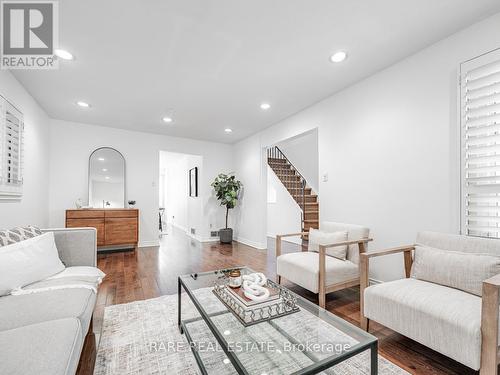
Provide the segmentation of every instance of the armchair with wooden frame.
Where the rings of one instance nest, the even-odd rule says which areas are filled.
[[[475,370],[479,370],[481,375],[497,375],[499,360],[499,308],[500,274],[482,281],[482,295],[474,295],[458,289],[412,277],[412,267],[414,260],[414,250],[420,246],[442,250],[482,255],[486,254],[496,256],[500,256],[500,241],[496,240],[430,232],[422,232],[417,235],[417,245],[409,245],[360,254],[360,319],[361,327],[368,332],[370,319],[377,322],[441,353]],[[371,259],[393,254],[403,254],[405,279],[397,280],[369,286],[369,264]]]
[[[319,295],[319,306],[325,309],[326,299],[326,294],[343,289],[352,287],[360,284],[359,271],[359,254],[366,252],[368,242],[373,240],[368,238],[369,229],[362,226],[338,223],[324,222],[321,229],[329,233],[345,230],[348,234],[347,240],[335,243],[319,245],[318,252],[312,251],[306,251],[282,254],[282,242],[283,238],[308,235],[306,232],[278,235],[276,236],[277,282],[281,283],[283,278]],[[341,260],[328,255],[326,250],[342,246],[348,247],[346,260]]]

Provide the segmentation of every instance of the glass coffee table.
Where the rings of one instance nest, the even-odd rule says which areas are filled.
[[[294,301],[298,311],[282,316],[247,326],[213,293],[213,286],[229,271],[228,269],[180,276],[178,280],[178,324],[187,341],[202,374],[248,374],[252,375],[333,373],[332,367],[369,349],[370,355],[365,355],[366,366],[372,375],[378,373],[378,343],[377,338],[292,292],[285,288],[287,292],[294,296]],[[199,314],[191,313],[192,317],[183,318],[182,303],[183,288]],[[236,267],[244,274],[253,273],[248,267]]]

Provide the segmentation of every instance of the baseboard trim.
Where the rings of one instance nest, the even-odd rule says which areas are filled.
[[[146,247],[151,247],[158,246],[160,245],[159,241],[156,241],[152,240],[154,241],[141,241],[138,245],[139,248]]]
[[[207,237],[209,238],[205,238],[200,241],[200,242],[207,243],[214,242],[218,242],[221,240],[217,237]]]
[[[267,244],[265,244],[258,242],[252,241],[241,237],[237,237],[233,240],[235,241],[254,248],[261,250],[266,250],[267,248]]]
[[[179,225],[173,222],[169,223],[167,221],[167,225],[169,224],[176,228],[181,230],[187,233],[188,233],[188,231],[186,227]]]
[[[302,240],[299,235],[295,237],[288,237],[282,238],[282,241],[298,245],[302,245]],[[274,235],[268,234],[267,237],[275,240],[276,239],[276,235]]]

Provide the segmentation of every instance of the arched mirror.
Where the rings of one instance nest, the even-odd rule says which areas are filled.
[[[113,148],[104,147],[96,150],[92,153],[89,159],[89,177],[88,181],[89,187],[89,205],[93,208],[125,208],[125,160],[122,154]]]

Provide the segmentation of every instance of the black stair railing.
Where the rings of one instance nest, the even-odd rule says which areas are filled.
[[[301,209],[301,222],[304,223],[306,204],[305,191],[307,184],[306,180],[294,166],[290,161],[279,148],[278,146],[274,146],[267,149],[268,164],[274,169],[273,166],[276,167],[277,161],[282,160],[289,164],[292,169],[290,170],[296,172],[294,176],[290,176],[295,180],[294,184],[295,186],[297,183],[295,176],[300,178],[298,182],[299,187],[298,189],[300,194],[293,196]],[[287,178],[283,176],[283,178],[286,182]],[[295,187],[292,191],[296,192]]]

